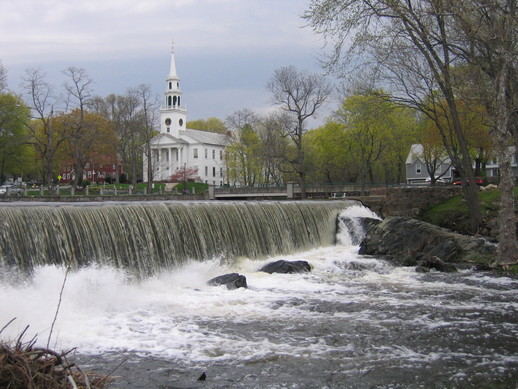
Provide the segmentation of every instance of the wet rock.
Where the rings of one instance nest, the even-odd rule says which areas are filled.
[[[421,266],[422,267],[429,269],[435,269],[436,271],[443,272],[457,272],[457,268],[452,264],[450,263],[446,263],[439,258],[435,256],[432,256],[422,261]]]
[[[415,271],[418,273],[428,273],[430,269],[422,266],[416,266]]]
[[[223,275],[211,279],[208,282],[209,285],[217,286],[220,285],[226,285],[227,289],[231,290],[236,289],[241,287],[243,288],[247,288],[247,284],[246,277],[237,273],[231,273]]]
[[[438,262],[432,266],[425,266],[434,256],[444,263],[456,263],[493,262],[496,250],[496,246],[487,242],[483,239],[462,235],[434,225],[408,217],[389,217],[367,230],[366,236],[360,247],[360,254],[383,256],[399,265],[419,265],[430,268],[440,267]],[[451,266],[443,267],[441,271],[455,271]],[[432,264],[433,260],[427,264]]]
[[[285,274],[292,273],[296,273],[311,272],[311,265],[306,261],[293,261],[277,260],[279,261],[269,263],[262,267],[259,271],[270,273],[268,274],[277,273],[281,273]]]

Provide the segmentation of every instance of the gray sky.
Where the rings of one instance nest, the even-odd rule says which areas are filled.
[[[7,70],[10,90],[18,91],[24,69],[38,67],[46,72],[48,81],[59,89],[63,83],[62,70],[70,66],[84,68],[94,81],[95,94],[105,96],[110,93],[122,94],[129,88],[143,83],[150,84],[155,94],[162,96],[169,67],[171,41],[175,40],[175,55],[183,93],[183,102],[188,107],[188,120],[205,119],[212,116],[222,119],[239,109],[248,108],[258,112],[270,109],[269,94],[264,87],[276,68],[293,64],[300,70],[322,72],[319,63],[322,43],[309,28],[302,28],[305,21],[299,17],[306,8],[308,0],[28,0],[0,0],[0,59]]]

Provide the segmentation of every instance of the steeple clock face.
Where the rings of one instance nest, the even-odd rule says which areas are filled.
[[[170,118],[166,118],[165,120],[165,124],[168,126],[172,125],[171,124],[171,120]]]

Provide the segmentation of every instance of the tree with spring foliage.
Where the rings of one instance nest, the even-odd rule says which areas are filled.
[[[512,167],[512,156],[508,147],[514,143],[516,156],[518,155],[518,0],[452,0],[445,3],[444,12],[449,14],[454,19],[453,29],[458,42],[453,51],[463,58],[468,63],[474,91],[479,91],[476,95],[486,106],[492,122],[490,129],[494,144],[494,151],[499,164],[501,198],[499,216],[500,235],[495,264],[505,266],[518,263],[518,245],[516,229],[516,209],[514,192],[516,180]]]
[[[380,80],[390,91],[385,98],[414,108],[436,121],[443,138],[455,138],[454,142],[444,143],[445,148],[464,180],[473,182],[475,177],[470,154],[456,104],[456,91],[457,85],[453,70],[455,66],[463,64],[462,59],[452,51],[458,40],[451,27],[452,17],[445,12],[446,0],[435,1],[429,0],[312,0],[305,16],[316,33],[322,34],[333,47],[327,65],[343,76],[351,75],[352,61],[361,62],[361,71],[370,72],[371,78]],[[470,213],[472,230],[476,233],[482,222],[477,191],[474,185],[463,185],[463,189]],[[438,113],[440,108],[435,104],[444,100],[451,119],[446,127],[440,123]]]

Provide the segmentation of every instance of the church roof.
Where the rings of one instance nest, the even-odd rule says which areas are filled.
[[[192,139],[198,143],[215,145],[222,146],[226,145],[227,136],[224,134],[217,133],[198,130],[190,129],[186,129],[185,135]]]
[[[178,138],[166,133],[161,133],[152,138],[150,142],[153,144],[166,143],[173,143],[173,144],[177,143],[181,143],[185,144],[189,143],[187,141],[180,138]]]

